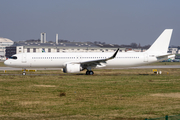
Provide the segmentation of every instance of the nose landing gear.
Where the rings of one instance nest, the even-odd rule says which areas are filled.
[[[25,68],[22,74],[22,75],[26,75],[26,70]]]

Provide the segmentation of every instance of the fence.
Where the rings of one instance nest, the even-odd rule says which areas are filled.
[[[147,118],[144,120],[180,120],[180,115],[170,116],[166,115],[165,117],[156,118],[148,119]]]

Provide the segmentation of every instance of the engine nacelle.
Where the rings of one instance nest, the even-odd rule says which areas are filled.
[[[67,67],[63,68],[63,72],[66,73],[79,73],[81,71],[81,67],[80,64],[66,64],[66,66]]]

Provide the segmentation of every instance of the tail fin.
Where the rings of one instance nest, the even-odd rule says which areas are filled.
[[[163,53],[167,53],[171,37],[173,29],[165,29],[163,32],[156,40],[147,51],[148,52],[154,52]]]

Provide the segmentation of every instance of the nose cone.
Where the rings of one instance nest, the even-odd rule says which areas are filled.
[[[3,62],[5,63],[4,64],[7,66],[11,65],[9,64],[11,63],[7,60]]]

